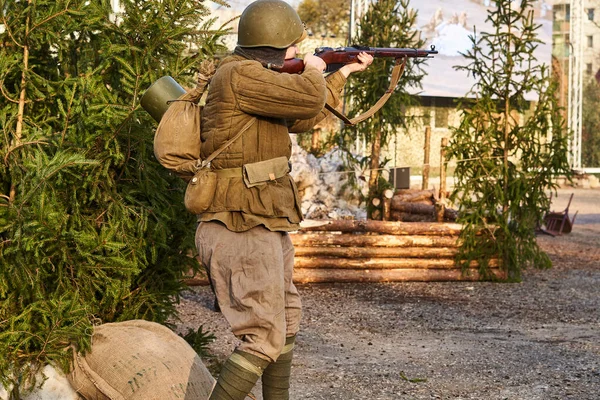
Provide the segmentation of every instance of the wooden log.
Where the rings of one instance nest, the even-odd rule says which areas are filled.
[[[388,269],[409,268],[432,269],[447,269],[458,268],[453,258],[448,259],[402,258],[373,258],[357,259],[337,258],[315,257],[295,257],[294,266],[298,268],[316,268],[349,269]],[[494,267],[498,265],[497,260],[490,260],[490,266]],[[476,261],[471,261],[470,267],[475,268],[479,266]]]
[[[396,189],[394,195],[397,196],[409,196],[407,197],[418,195],[433,195],[435,191],[431,189],[425,190],[405,189]]]
[[[200,276],[201,277],[194,276],[192,277],[182,279],[184,283],[189,286],[208,286],[209,284],[208,278]]]
[[[373,198],[371,202],[374,207],[378,207],[381,203],[381,200],[379,198],[375,197],[376,198]]]
[[[389,221],[391,218],[391,198],[385,197],[385,195],[384,194],[383,201],[382,212],[382,216],[384,221]]]
[[[315,269],[295,268],[293,279],[295,283],[302,283],[355,282],[407,282],[412,281],[416,282],[420,281],[424,282],[447,281],[476,281],[481,278],[477,269],[469,269],[467,274],[463,274],[460,269],[412,269],[408,268],[398,269],[374,269],[370,270],[360,269]],[[204,277],[191,277],[183,280],[189,286],[209,286],[208,280]],[[502,270],[498,268],[492,268],[491,272],[500,279],[506,279],[506,273]]]
[[[390,220],[394,221],[409,222],[436,222],[436,218],[432,215],[418,214],[414,214],[397,211],[391,211]]]
[[[301,232],[314,231],[326,231],[330,232],[334,231],[345,232],[369,232],[385,234],[404,235],[430,235],[453,236],[459,235],[462,229],[462,225],[453,223],[408,223],[392,221],[358,220],[333,220],[327,224],[322,226],[301,228]]]
[[[182,281],[187,285],[192,286],[204,286],[209,284],[208,278],[205,272],[202,270],[195,274],[193,269],[190,269],[187,274],[183,277]]]
[[[391,209],[397,211],[414,214],[435,215],[435,209],[434,205],[421,204],[402,201],[398,198],[392,198]]]
[[[298,268],[294,270],[293,282],[298,283],[356,282],[435,282],[458,281],[476,281],[480,280],[479,272],[475,269],[469,269],[465,275],[460,269],[421,269],[417,268],[407,269],[388,269],[384,270],[378,269],[373,270],[355,269],[310,269]],[[506,275],[504,271],[499,269],[491,269],[492,273],[500,279],[506,279]]]
[[[299,246],[294,248],[296,257],[325,257],[358,258],[449,258],[453,258],[458,252],[458,247],[442,247],[438,248],[434,247],[365,247],[328,247],[324,246],[312,247],[301,247]]]
[[[436,200],[432,197],[427,197],[429,198],[418,199],[414,201],[412,201],[409,203],[416,204],[421,204],[430,205],[434,205]]]
[[[382,217],[381,210],[377,209],[376,209],[372,211],[371,215],[371,219],[376,221],[380,221]]]
[[[458,217],[458,211],[454,209],[450,208],[445,208],[444,215],[444,220],[448,222],[455,222]]]
[[[424,159],[422,177],[422,190],[427,190],[429,185],[430,159],[430,147],[431,127],[427,126],[425,131],[424,154]]]
[[[434,191],[420,191],[410,194],[411,193],[403,194],[398,194],[394,195],[393,200],[394,201],[412,202],[429,201],[430,204],[433,204],[434,195]]]
[[[423,222],[428,221],[437,222],[437,206],[414,203],[406,203],[399,203],[400,205],[398,209],[391,208],[391,212],[390,219],[395,221],[414,222]],[[449,208],[444,208],[443,214],[444,221],[455,221],[458,214],[456,210]],[[410,217],[411,214],[419,216],[420,215],[425,216],[428,218]]]
[[[448,144],[448,138],[442,138],[441,142],[440,161],[440,182],[439,201],[436,205],[436,216],[437,222],[443,222],[446,206],[446,164],[445,160],[446,152],[446,148]]]
[[[447,236],[435,236],[431,235],[427,236],[407,235],[402,236],[394,235],[348,234],[326,233],[292,233],[290,237],[295,247],[331,246],[362,247],[459,247],[457,237]]]
[[[383,193],[383,198],[386,199],[391,199],[394,195],[394,191],[390,189],[385,189]]]

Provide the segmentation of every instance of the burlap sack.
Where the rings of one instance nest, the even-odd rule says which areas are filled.
[[[215,381],[198,356],[185,340],[164,326],[156,323],[140,320],[134,320],[117,323],[109,323],[96,327],[93,334],[91,351],[83,357],[79,354],[75,355],[73,371],[68,375],[69,381],[75,390],[86,400],[166,400],[170,399],[201,400],[208,399],[214,385]]]

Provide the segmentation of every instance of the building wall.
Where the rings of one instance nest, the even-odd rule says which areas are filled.
[[[583,37],[584,70],[587,77],[592,78],[600,69],[600,0],[584,0],[584,10]],[[553,29],[553,54],[559,61],[564,74],[568,73],[568,59],[571,49],[571,40],[569,32],[571,18],[570,1],[560,0],[554,0],[553,5],[554,20]]]
[[[431,127],[429,158],[430,172],[432,176],[439,175],[440,165],[441,144],[442,138],[451,138],[452,133],[451,128],[460,125],[460,113],[457,109],[453,98],[423,97],[421,105],[408,110],[409,115],[418,116],[418,123],[407,130],[400,130],[395,138],[391,139],[384,151],[384,155],[390,159],[389,167],[411,167],[411,174],[420,174],[425,161],[425,140],[426,128]],[[449,165],[451,169],[453,163]]]

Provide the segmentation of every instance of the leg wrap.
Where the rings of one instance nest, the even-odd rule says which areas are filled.
[[[223,366],[215,387],[210,397],[210,400],[244,400],[248,393],[250,392],[268,364],[269,362],[251,354],[236,350],[230,357]]]
[[[276,362],[270,364],[265,370],[262,376],[262,384],[263,400],[289,400],[289,395],[291,368],[295,340],[295,336],[286,338],[286,344],[282,352]]]

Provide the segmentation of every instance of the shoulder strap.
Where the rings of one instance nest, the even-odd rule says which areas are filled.
[[[380,99],[368,110],[364,113],[352,119],[350,119],[345,115],[327,103],[325,106],[329,111],[347,124],[352,126],[369,118],[377,112],[388,100],[397,85],[400,78],[403,74],[406,65],[407,57],[403,57],[402,59],[396,59],[394,68],[393,68],[389,87]]]
[[[256,120],[256,117],[251,118],[237,134],[222,145],[215,151],[211,154],[204,160],[203,160],[199,166],[200,169],[206,167],[209,163],[234,142],[241,137],[242,134],[251,127]]]

